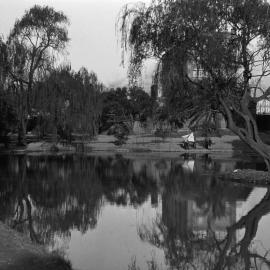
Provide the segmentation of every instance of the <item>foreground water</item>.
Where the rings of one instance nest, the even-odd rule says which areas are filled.
[[[71,261],[73,268],[82,270],[163,269],[269,269],[270,233],[270,192],[265,188],[255,188],[220,181],[218,175],[237,168],[253,168],[261,166],[256,160],[247,160],[205,156],[197,157],[185,156],[169,159],[139,157],[127,158],[120,156],[91,156],[61,155],[59,156],[0,156],[0,220],[12,227],[27,234],[33,241],[43,244],[51,251],[56,251]]]

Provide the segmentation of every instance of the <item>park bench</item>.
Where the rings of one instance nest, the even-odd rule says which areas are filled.
[[[191,148],[197,149],[196,148],[196,142],[184,141],[184,142],[179,144],[181,147],[187,150]]]
[[[190,134],[182,136],[184,139],[184,141],[183,142],[179,144],[179,146],[187,150],[191,148],[197,149],[197,143],[194,137],[193,133],[190,133]],[[212,140],[208,137],[204,137],[206,138],[201,142],[200,143],[205,149],[209,149],[213,144]]]
[[[187,150],[191,147],[195,149],[196,149],[196,143],[195,139],[194,134],[192,131],[190,134],[182,136],[184,140],[183,143],[180,143],[180,146],[183,148]]]

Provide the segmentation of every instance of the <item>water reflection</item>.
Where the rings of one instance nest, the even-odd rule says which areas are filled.
[[[208,212],[206,217],[201,217],[202,210],[194,209],[189,204],[190,200],[178,204],[176,212],[181,212],[181,220],[169,217],[165,213],[162,218],[158,218],[151,228],[142,225],[139,230],[140,239],[165,250],[166,262],[172,269],[270,269],[270,262],[269,249],[262,254],[257,253],[256,249],[251,249],[250,246],[257,232],[259,222],[263,216],[269,213],[270,209],[270,191],[268,190],[265,196],[260,203],[238,221],[235,218],[235,208],[229,207],[227,213],[221,218],[216,219],[213,214]],[[239,238],[236,231],[244,228],[244,233],[243,237]]]
[[[0,219],[18,230],[28,234],[33,241],[47,245],[53,249],[56,245],[56,239],[62,239],[62,245],[70,245],[72,232],[77,231],[84,235],[98,227],[98,220],[102,218],[102,212],[112,206],[119,207],[113,210],[127,209],[126,218],[129,218],[130,209],[141,209],[150,201],[151,208],[156,209],[160,208],[160,214],[155,217],[153,222],[145,224],[139,223],[137,233],[131,240],[138,236],[142,241],[142,245],[148,243],[164,252],[164,259],[167,266],[176,269],[250,269],[251,267],[268,266],[268,254],[257,253],[255,248],[251,248],[251,243],[256,235],[259,222],[270,210],[270,190],[266,193],[260,203],[239,219],[237,217],[237,210],[241,202],[245,202],[252,191],[251,187],[237,186],[219,181],[217,177],[220,172],[233,169],[240,164],[248,167],[247,163],[229,160],[218,161],[206,155],[199,158],[192,156],[183,156],[176,159],[126,159],[119,155],[115,157],[91,157],[71,155],[61,156],[20,156],[0,157]],[[123,231],[127,222],[123,218]],[[133,245],[134,241],[130,241],[127,245]],[[98,240],[107,242],[103,237]],[[85,265],[84,269],[88,269],[90,265]],[[115,229],[111,227],[112,235]]]
[[[113,158],[87,158],[75,156],[49,157],[37,157],[13,156],[7,161],[3,158],[1,161],[1,169],[0,218],[10,225],[21,231],[27,232],[34,241],[47,244],[51,243],[55,234],[62,236],[69,236],[70,229],[77,229],[83,233],[90,229],[95,228],[100,211],[104,201],[118,205],[126,206],[130,204],[137,207],[143,203],[151,193],[152,198],[157,198],[157,187],[155,181],[147,174],[146,165],[142,166],[138,171],[132,169],[132,162],[121,157]]]
[[[215,174],[206,175],[202,172],[210,169],[217,165],[210,159],[206,157],[203,163],[196,167],[197,171],[195,174],[193,166],[186,166],[190,160],[185,159],[184,164],[180,166],[174,166],[168,175],[166,179],[164,191],[162,197],[162,215],[156,219],[152,226],[147,226],[143,225],[139,226],[139,235],[142,240],[150,243],[155,246],[164,250],[165,254],[166,264],[172,269],[270,269],[270,259],[269,250],[266,250],[263,255],[258,253],[255,248],[251,250],[251,244],[255,237],[257,232],[259,222],[263,216],[267,215],[270,211],[270,190],[268,190],[262,200],[244,216],[237,220],[236,217],[237,203],[247,200],[251,190],[220,183],[215,176]],[[244,229],[244,234],[239,233]]]

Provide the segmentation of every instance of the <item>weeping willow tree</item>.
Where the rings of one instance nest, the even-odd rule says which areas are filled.
[[[229,1],[219,0],[215,1],[209,0],[153,0],[149,6],[142,4],[124,7],[121,12],[119,22],[123,52],[130,51],[130,74],[132,78],[139,75],[145,60],[154,57],[158,62],[157,77],[169,102],[174,104],[174,110],[179,114],[195,119],[197,124],[200,119],[208,119],[217,112],[222,113],[227,121],[228,128],[236,134],[257,153],[265,160],[268,170],[270,170],[270,147],[261,140],[255,118],[250,108],[261,100],[268,98],[270,91],[265,84],[265,80],[270,74],[270,40],[269,36],[270,16],[270,4],[262,0],[241,0]],[[203,78],[198,79],[193,77],[189,64],[196,66],[197,70],[203,70],[204,74]]]
[[[10,86],[8,78],[7,70],[6,65],[8,56],[8,52],[6,43],[3,41],[1,37],[0,38],[0,142],[5,144],[6,147],[8,147],[8,142],[9,142],[7,134],[13,129],[14,129],[17,124],[17,119],[15,109],[13,105],[13,100],[9,90]]]
[[[76,132],[82,134],[86,134],[91,137],[97,134],[99,126],[99,121],[102,110],[102,106],[101,93],[103,89],[103,85],[99,82],[95,73],[91,72],[84,68],[82,68],[77,72],[72,71],[70,66],[63,66],[53,71],[45,77],[36,86],[35,92],[36,92],[35,98],[33,103],[35,111],[41,120],[38,127],[42,133],[53,133],[55,141],[57,137],[57,133],[60,135],[71,136],[71,132]]]

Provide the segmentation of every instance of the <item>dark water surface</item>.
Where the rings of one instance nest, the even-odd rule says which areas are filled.
[[[71,261],[73,268],[83,270],[100,270],[149,269],[155,264],[161,269],[269,269],[270,233],[270,192],[265,188],[256,188],[224,182],[218,179],[218,174],[238,168],[254,168],[261,165],[255,160],[242,161],[238,159],[204,156],[196,157],[182,157],[167,159],[140,157],[124,158],[120,156],[91,156],[61,155],[59,156],[0,156],[0,220],[28,235],[33,241],[43,244],[51,251],[56,251]]]

